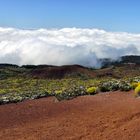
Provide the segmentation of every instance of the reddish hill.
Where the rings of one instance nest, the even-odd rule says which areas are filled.
[[[0,64],[0,79],[3,79],[11,77],[31,77],[47,79],[47,78],[52,79],[56,79],[69,78],[84,78],[82,79],[91,78],[107,77],[121,78],[126,76],[129,77],[139,76],[140,70],[140,64],[138,63],[128,63],[128,59],[124,60],[126,61],[122,61],[126,63],[119,62],[113,63],[106,62],[107,64],[111,64],[101,69],[97,69],[84,67],[79,65],[72,65],[58,66],[40,65],[36,66],[34,65],[30,65],[22,66],[20,67],[16,65],[6,64]],[[135,62],[137,60],[136,58]]]
[[[75,65],[57,66],[49,66],[37,67],[33,69],[30,70],[27,75],[30,76],[37,78],[43,78],[58,79],[71,77],[72,78],[78,78],[76,77],[83,78],[91,78],[108,77],[121,78],[126,76],[128,77],[139,76],[140,70],[140,65],[132,64],[120,64],[122,65],[115,66],[111,66],[107,68],[99,69],[95,69],[87,68],[79,65]]]
[[[92,70],[88,68],[78,65],[66,65],[64,66],[47,66],[42,68],[41,66],[41,68],[39,67],[36,68],[31,70],[28,74],[29,75],[33,77],[40,78],[48,78],[55,79],[71,77],[95,77],[96,75],[96,73]]]

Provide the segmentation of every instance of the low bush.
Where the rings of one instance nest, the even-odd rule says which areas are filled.
[[[99,88],[100,88],[101,93],[102,92],[115,91],[119,89],[119,85],[118,81],[114,80],[110,81],[106,81],[101,83]]]
[[[129,82],[125,81],[120,81],[119,86],[119,90],[124,91],[130,91],[132,88],[131,84]]]
[[[86,93],[90,95],[93,95],[97,93],[98,92],[98,88],[96,87],[89,87],[88,89],[87,87]]]
[[[140,96],[140,85],[136,87],[135,90],[135,97],[136,97]]]
[[[64,100],[69,100],[74,98],[78,96],[85,95],[86,93],[86,91],[84,87],[82,86],[78,87],[73,87],[69,89],[67,89],[63,91],[60,93],[56,93],[55,96],[59,101]]]
[[[135,89],[139,84],[140,86],[140,82],[132,82],[131,85],[132,89]]]

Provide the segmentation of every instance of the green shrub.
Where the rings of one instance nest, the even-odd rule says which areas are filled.
[[[111,91],[115,91],[119,89],[119,85],[118,81],[114,80],[110,81],[106,81],[101,83],[100,86],[100,91],[105,92]]]
[[[124,91],[130,91],[132,88],[131,84],[126,81],[121,81],[119,84],[119,90]]]
[[[55,96],[59,101],[64,100],[69,100],[74,98],[78,96],[85,95],[86,93],[85,88],[82,86],[78,87],[72,87],[69,89],[67,89],[58,94],[57,92],[55,95]]]

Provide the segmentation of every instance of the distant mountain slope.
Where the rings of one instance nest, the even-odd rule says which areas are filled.
[[[133,56],[125,56],[121,57],[121,61],[119,62],[126,63],[131,63],[140,64],[140,56],[135,56],[131,55]]]
[[[106,59],[100,59],[99,61],[101,62],[102,68],[108,67],[111,66],[118,66],[124,64],[134,64],[139,65],[140,63],[140,56],[137,56],[132,55],[128,56],[124,56],[117,59],[119,60],[113,60],[108,58]]]
[[[113,61],[109,59],[103,59],[99,61],[102,63],[102,68],[100,69],[89,68],[78,65],[70,65],[60,66],[40,65],[37,66],[33,65],[25,65],[20,67],[20,66],[9,64],[0,64],[0,79],[3,79],[13,77],[21,77],[30,78],[49,79],[53,79],[72,78],[80,78],[84,79],[91,78],[96,78],[111,77],[118,78],[127,77],[140,76],[140,56],[125,56],[116,61]]]

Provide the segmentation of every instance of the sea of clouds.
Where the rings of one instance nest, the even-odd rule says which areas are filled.
[[[108,32],[103,30],[93,29],[70,28],[56,29],[48,29],[28,30],[24,30],[13,28],[0,28],[0,63],[9,63],[21,65],[28,64],[38,64],[59,65],[63,65],[78,64],[91,67],[92,66],[96,66],[96,67],[100,66],[98,59],[103,58],[109,58],[116,59],[121,56],[128,55],[140,55],[140,34],[132,34],[124,32]]]

